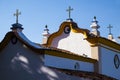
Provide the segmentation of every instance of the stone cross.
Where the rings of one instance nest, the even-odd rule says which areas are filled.
[[[69,20],[71,17],[71,12],[73,9],[73,7],[72,9],[70,5],[69,8],[66,10],[69,14]]]
[[[16,23],[18,23],[18,16],[21,15],[21,11],[20,13],[18,9],[17,9],[15,14],[14,12],[14,16],[16,16]]]
[[[107,27],[109,30],[109,34],[111,34],[111,28],[113,28],[109,23],[109,26]]]

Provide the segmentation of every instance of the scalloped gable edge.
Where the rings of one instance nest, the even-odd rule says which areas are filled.
[[[82,33],[84,35],[84,39],[86,39],[90,44],[90,46],[95,47],[93,46],[98,46],[99,44],[103,44],[104,45],[112,48],[120,51],[120,44],[110,40],[104,37],[98,36],[93,35],[95,34],[90,34],[90,31],[87,29],[85,29],[79,28],[75,22],[65,22],[67,21],[63,22],[60,26],[59,30],[56,32],[50,35],[46,44],[44,44],[45,46],[50,47],[51,44],[54,38],[56,38],[56,37],[61,35],[65,26],[68,25],[69,25],[72,31],[72,32],[77,33]]]
[[[45,46],[50,47],[51,44],[53,39],[57,37],[58,36],[60,36],[64,30],[64,27],[67,25],[71,26],[70,27],[72,32],[77,33],[82,33],[84,36],[84,38],[87,38],[90,32],[89,30],[85,29],[79,28],[75,22],[65,22],[67,21],[63,22],[60,26],[59,30],[56,32],[50,35],[46,44],[44,44]]]

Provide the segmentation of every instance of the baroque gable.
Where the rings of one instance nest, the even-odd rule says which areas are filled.
[[[75,22],[66,22],[68,21],[64,22],[61,24],[59,31],[58,29],[58,32],[56,32],[50,35],[50,37],[48,39],[46,46],[58,48],[70,51],[75,53],[76,54],[83,55],[87,55],[85,56],[91,57],[91,50],[90,46],[91,48],[90,44],[86,39],[89,33],[89,30],[80,28],[78,26]]]

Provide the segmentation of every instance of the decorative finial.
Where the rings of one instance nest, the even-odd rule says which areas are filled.
[[[96,20],[96,16],[94,16],[93,20],[90,26],[92,29],[91,33],[97,36],[100,36],[100,32],[97,30],[101,27],[98,25],[98,21]]]
[[[99,22],[96,20],[96,16],[94,16],[93,21],[95,21],[97,23]]]
[[[101,27],[98,25],[98,21],[96,20],[96,16],[94,16],[93,19],[92,23],[91,28],[94,28],[97,29]]]
[[[69,15],[69,19],[71,19],[71,12],[73,9],[73,7],[72,9],[70,5],[69,8],[65,11],[67,11]]]
[[[109,23],[109,26],[107,27],[109,30],[109,34],[113,34],[111,32],[111,28],[113,28]]]
[[[45,25],[45,28],[42,34],[43,35],[43,39],[42,44],[46,44],[49,36],[50,36],[49,30],[47,25]]]
[[[21,11],[20,13],[18,9],[17,9],[15,14],[14,12],[14,16],[16,16],[16,23],[18,23],[18,16],[21,15]]]
[[[95,21],[96,20],[96,16],[94,16]]]
[[[44,28],[45,33],[49,34],[49,30],[47,25],[45,25],[45,30]]]
[[[46,26],[45,24],[45,28],[48,28],[47,24]]]

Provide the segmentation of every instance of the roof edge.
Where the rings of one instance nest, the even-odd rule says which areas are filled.
[[[50,48],[43,49],[45,50],[45,54],[59,57],[71,59],[81,61],[92,63],[96,64],[98,61],[96,59],[88,58],[90,57],[85,57],[81,56],[69,51],[61,49],[55,48],[48,47]]]

